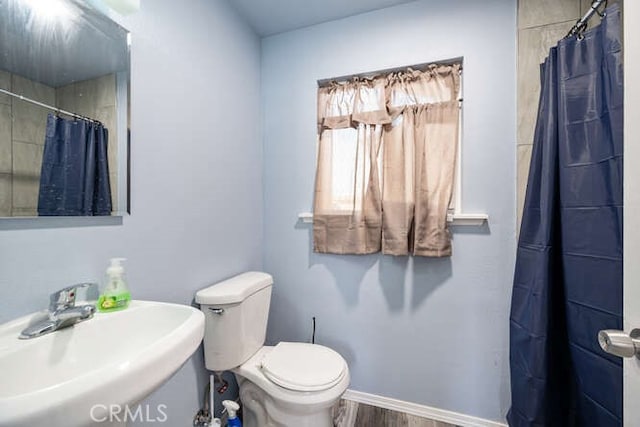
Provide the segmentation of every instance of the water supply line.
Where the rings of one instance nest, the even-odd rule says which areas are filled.
[[[193,423],[194,427],[220,427],[220,419],[215,418],[214,393],[211,391],[214,390],[214,376],[212,373],[209,378],[209,382],[205,388],[203,408],[198,411],[194,418]]]
[[[213,374],[210,374],[209,383],[209,413],[210,421],[211,421],[210,425],[212,425],[215,419],[214,392],[213,394],[214,387],[214,383],[215,379]]]

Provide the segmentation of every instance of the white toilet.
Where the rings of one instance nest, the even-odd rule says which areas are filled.
[[[244,417],[243,427],[295,426],[300,427],[328,427],[333,425],[332,409],[348,386],[350,378],[347,364],[340,354],[329,348],[315,344],[282,342],[272,347],[264,345],[273,279],[269,274],[258,272],[247,272],[198,291],[195,297],[206,317],[204,343],[206,368],[214,372],[229,370],[235,373],[239,385]]]

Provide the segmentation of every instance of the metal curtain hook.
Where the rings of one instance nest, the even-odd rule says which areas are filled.
[[[606,17],[606,12],[604,12],[606,9],[608,5],[608,0],[605,0],[604,5],[603,9],[602,7],[602,12],[596,7],[594,7],[595,2],[596,1],[592,2],[591,8],[599,15],[601,19]]]

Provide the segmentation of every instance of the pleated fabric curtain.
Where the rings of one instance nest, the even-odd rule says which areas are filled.
[[[585,33],[583,38],[564,39],[553,48],[542,67],[542,88],[526,197],[519,239],[512,298],[510,325],[510,358],[512,406],[507,416],[511,427],[591,427],[607,427],[622,426],[622,360],[602,351],[596,338],[600,329],[622,329],[623,95],[623,73],[620,16],[619,6],[609,7],[601,25]]]
[[[109,172],[107,148],[108,140],[108,131],[102,124],[81,120],[69,120],[49,114],[47,123],[39,192],[38,216],[100,216],[111,215],[112,203],[109,179]]]
[[[343,82],[334,82],[318,89],[318,158],[314,205],[314,251],[322,253],[349,254],[364,254],[380,252],[393,255],[415,255],[437,257],[451,256],[451,243],[446,218],[452,195],[458,140],[459,116],[460,64],[447,65],[433,65],[422,71],[410,69],[369,78],[356,78]]]

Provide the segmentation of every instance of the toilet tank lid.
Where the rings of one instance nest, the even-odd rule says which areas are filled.
[[[246,272],[215,284],[197,292],[195,299],[197,303],[205,305],[214,305],[238,303],[244,301],[246,298],[264,288],[273,284],[273,279],[271,275],[261,272]]]

